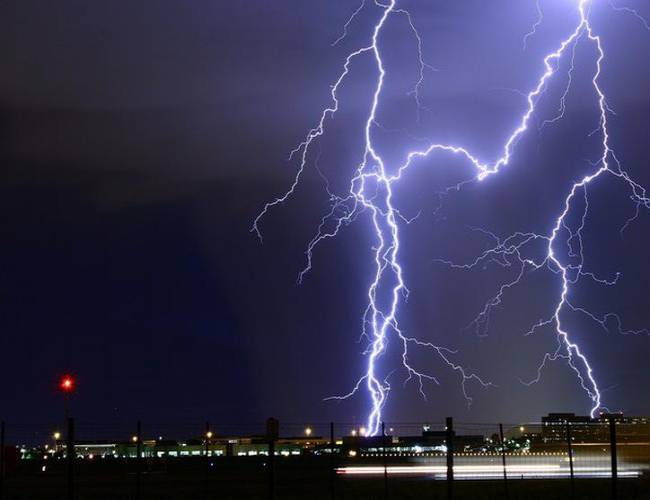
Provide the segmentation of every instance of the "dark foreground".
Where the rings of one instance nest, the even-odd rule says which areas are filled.
[[[262,459],[216,460],[211,465],[202,459],[183,459],[170,462],[143,470],[140,476],[140,492],[138,496],[138,477],[131,464],[107,463],[80,464],[76,469],[74,498],[78,500],[138,499],[254,499],[271,498],[269,466]],[[386,483],[382,475],[370,478],[334,476],[326,460],[306,461],[298,459],[276,464],[273,479],[276,499],[377,499],[381,498],[404,499],[447,499],[447,482],[426,477],[389,477]],[[570,481],[566,479],[509,479],[507,485],[497,480],[455,481],[453,486],[455,499],[503,499],[542,500],[572,498]],[[51,499],[61,500],[67,498],[65,469],[51,463],[45,473],[35,466],[22,468],[6,478],[4,500]],[[594,500],[613,498],[611,479],[580,479],[575,481],[575,499]],[[650,500],[650,479],[643,477],[635,479],[619,479],[617,483],[618,499]]]

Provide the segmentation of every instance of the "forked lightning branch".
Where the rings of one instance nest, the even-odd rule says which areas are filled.
[[[367,289],[367,307],[361,321],[362,335],[369,341],[359,378],[348,393],[332,399],[346,399],[365,391],[370,401],[365,429],[370,436],[380,432],[383,411],[391,389],[385,376],[400,367],[380,367],[380,359],[386,355],[389,337],[395,340],[390,346],[399,345],[401,363],[408,380],[415,380],[424,396],[424,381],[439,383],[435,375],[414,366],[409,358],[412,349],[428,349],[458,375],[463,393],[469,402],[468,383],[486,387],[489,382],[453,361],[454,351],[405,334],[400,327],[399,310],[408,293],[401,257],[400,229],[406,221],[395,204],[394,189],[400,183],[409,183],[408,171],[423,166],[422,159],[429,158],[427,165],[443,164],[451,156],[461,157],[476,172],[472,178],[450,188],[461,189],[469,183],[480,182],[490,176],[506,175],[520,139],[530,130],[538,105],[550,82],[560,73],[561,61],[567,61],[566,87],[559,103],[559,113],[545,124],[562,120],[574,73],[577,45],[589,44],[593,71],[590,76],[594,106],[598,114],[597,134],[600,139],[591,171],[572,185],[550,225],[553,229],[547,234],[521,232],[505,237],[488,233],[495,245],[470,262],[440,261],[453,268],[467,269],[504,258],[520,269],[513,280],[498,284],[497,292],[477,314],[474,323],[480,334],[484,334],[493,308],[500,305],[504,293],[521,283],[533,270],[548,270],[557,280],[553,313],[530,327],[530,333],[542,328],[553,328],[556,340],[555,349],[541,354],[536,377],[526,384],[538,382],[551,361],[563,361],[572,369],[584,393],[592,415],[605,408],[598,382],[598,370],[589,360],[563,320],[568,313],[583,314],[602,327],[613,318],[622,333],[648,333],[644,331],[624,331],[621,320],[615,313],[599,316],[569,301],[570,289],[580,280],[592,280],[605,286],[615,286],[618,276],[602,276],[584,266],[583,231],[589,212],[589,186],[596,181],[623,183],[636,207],[631,223],[642,209],[650,208],[650,200],[645,189],[631,177],[618,160],[609,133],[610,110],[601,77],[606,68],[606,55],[601,36],[594,28],[591,17],[593,3],[607,0],[566,0],[575,3],[575,21],[572,27],[540,61],[536,84],[526,94],[525,104],[512,129],[505,134],[498,159],[487,160],[463,145],[432,142],[425,148],[410,150],[398,165],[388,165],[376,147],[377,117],[389,72],[382,55],[385,29],[397,16],[405,17],[416,41],[419,70],[412,93],[418,104],[427,66],[422,50],[422,38],[410,13],[395,1],[364,0],[349,18],[337,43],[348,34],[355,18],[371,9],[376,18],[369,41],[348,54],[331,86],[330,103],[321,113],[318,121],[292,153],[298,164],[297,174],[286,192],[265,205],[255,220],[252,229],[261,239],[260,223],[273,207],[287,201],[296,190],[306,169],[312,167],[310,152],[326,132],[328,123],[340,109],[339,94],[361,58],[371,61],[375,70],[367,76],[373,83],[363,127],[364,144],[360,164],[350,166],[349,191],[342,195],[330,192],[331,208],[324,214],[313,238],[307,245],[305,269],[299,275],[300,282],[311,268],[314,249],[352,222],[369,224],[374,231],[373,254],[373,274]],[[542,5],[538,1],[536,8],[538,16],[534,26],[524,38],[524,46],[544,21]],[[538,259],[527,257],[526,246],[542,242],[545,253]],[[634,9],[611,5],[612,10],[634,15],[644,28],[649,24]]]

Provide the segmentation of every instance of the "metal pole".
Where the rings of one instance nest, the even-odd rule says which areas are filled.
[[[269,447],[268,445],[269,453],[269,499],[274,500],[275,498],[275,479],[274,475],[275,449],[275,439],[273,436],[269,436]]]
[[[4,499],[3,498],[4,485],[5,463],[5,423],[3,420],[0,424],[0,500]]]
[[[335,460],[334,449],[335,445],[334,428],[334,423],[330,421],[330,470],[330,487],[331,499],[333,500],[336,498],[335,487],[336,481]]]
[[[382,437],[382,444],[384,472],[384,496],[387,500],[389,498],[388,481],[388,476],[387,453],[387,436],[385,430],[385,424],[383,421],[381,425]]]
[[[68,417],[67,441],[66,445],[67,463],[67,500],[74,500],[74,465],[76,452],[74,446],[74,420],[72,417]]]
[[[204,453],[206,457],[208,456],[209,446],[209,440],[210,426],[209,422],[206,421],[205,425],[204,446]]]
[[[205,460],[205,494],[207,499],[209,487],[209,478],[210,460],[209,455],[210,435],[211,437],[210,429],[210,425],[208,421],[206,421],[205,426],[205,433],[204,438],[205,442],[204,446]]]
[[[612,499],[615,500],[617,499],[617,480],[618,476],[617,465],[617,450],[616,427],[616,422],[614,417],[609,417],[610,442],[611,462],[612,495]]]
[[[500,422],[499,427],[500,437],[502,457],[503,474],[504,482],[505,497],[504,498],[508,499],[508,483],[507,479],[506,458],[506,450],[504,437],[503,426]]]
[[[449,500],[453,499],[453,484],[454,480],[453,463],[454,444],[453,439],[454,434],[453,427],[453,421],[452,417],[446,417],[446,441],[447,454],[446,458],[447,466],[447,495]]]
[[[142,444],[141,421],[139,420],[137,421],[136,438],[137,439],[136,446],[136,500],[139,500],[141,496],[141,482],[142,466],[141,462],[142,454]]]
[[[575,496],[574,468],[573,457],[572,442],[571,427],[570,422],[566,421],[566,430],[568,453],[570,473],[571,495],[572,500]]]

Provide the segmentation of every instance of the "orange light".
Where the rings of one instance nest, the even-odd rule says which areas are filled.
[[[75,381],[73,377],[69,375],[64,375],[61,379],[59,385],[60,390],[64,392],[69,393],[73,392],[75,388]]]

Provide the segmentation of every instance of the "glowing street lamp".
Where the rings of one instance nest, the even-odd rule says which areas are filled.
[[[210,428],[210,426],[209,422],[206,422],[205,430],[204,451],[204,455],[207,457],[212,454],[210,450],[211,440],[214,434],[213,433]]]
[[[304,432],[307,437],[311,436],[312,432],[312,429],[309,427],[307,427]]]

